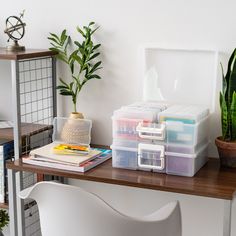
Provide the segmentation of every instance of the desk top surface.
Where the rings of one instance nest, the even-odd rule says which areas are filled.
[[[3,60],[17,60],[33,58],[43,57],[56,55],[56,53],[46,49],[26,49],[25,51],[21,51],[17,52],[7,51],[6,48],[4,48],[0,47],[0,59]]]
[[[7,162],[7,168],[20,171],[27,171],[41,174],[45,174],[77,179],[121,185],[156,190],[179,193],[215,198],[232,200],[236,189],[236,169],[228,169],[220,168],[219,161],[215,159],[210,159],[206,165],[193,177],[184,177],[150,172],[127,170],[114,168],[113,169],[111,159],[98,166],[84,173],[80,173],[68,171],[25,164],[20,159],[13,162]]]

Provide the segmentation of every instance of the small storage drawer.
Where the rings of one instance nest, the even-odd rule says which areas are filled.
[[[209,126],[208,125],[209,117],[206,117],[206,118],[200,121],[199,123],[195,124],[186,124],[181,122],[173,121],[166,121],[166,139],[167,143],[172,143],[177,144],[194,146],[201,142],[208,137],[208,132],[205,131],[207,131]]]
[[[114,146],[112,144],[112,166],[117,168],[121,168],[128,169],[137,170],[138,168],[138,158],[137,160],[138,153],[137,149],[133,148],[129,148]]]
[[[163,110],[166,106],[157,105],[158,108],[141,107],[137,104],[138,105],[131,106],[127,106],[115,111],[112,118],[113,130],[113,138],[117,139],[117,138],[121,139],[134,140],[141,140],[142,138],[138,136],[138,131],[136,130],[137,126],[141,123],[145,123],[147,125],[157,121],[158,117],[158,113]]]
[[[117,118],[113,117],[113,138],[118,139],[137,140],[141,139],[138,134],[138,132],[136,129],[140,122],[143,122],[143,120],[139,119],[120,118]],[[151,120],[145,120],[145,123],[151,123]]]
[[[165,152],[166,158],[166,173],[168,174],[193,177],[192,176],[207,162],[207,152],[208,144],[207,144],[196,154],[189,155],[187,154]]]

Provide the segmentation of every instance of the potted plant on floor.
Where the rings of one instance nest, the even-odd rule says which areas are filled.
[[[84,85],[89,81],[93,79],[102,79],[96,72],[101,69],[101,61],[97,60],[97,58],[100,54],[98,50],[102,44],[94,44],[92,37],[99,27],[95,27],[95,22],[90,22],[88,26],[83,26],[83,28],[77,27],[77,31],[82,37],[82,42],[76,41],[72,42],[71,38],[64,29],[61,34],[57,35],[53,33],[50,33],[49,41],[52,46],[50,50],[57,52],[57,58],[67,64],[69,68],[71,74],[71,78],[69,82],[61,78],[60,79],[61,84],[57,88],[62,96],[70,96],[72,100],[74,110],[71,115],[72,118],[83,118],[83,114],[79,113],[77,110],[77,106],[78,96]],[[73,46],[72,52],[70,46]]]
[[[220,93],[220,101],[221,115],[222,135],[221,137],[217,137],[215,141],[216,145],[217,146],[221,164],[221,166],[228,167],[236,167],[236,50],[235,48],[228,62],[227,72],[224,76],[223,67],[221,64],[222,72],[222,90]]]
[[[9,221],[9,217],[8,213],[4,210],[1,209],[0,212],[0,236],[4,236],[2,231],[4,227],[8,225]]]

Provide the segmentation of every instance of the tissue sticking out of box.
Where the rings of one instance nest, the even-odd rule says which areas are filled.
[[[155,68],[153,67],[151,67],[146,73],[145,77],[144,78],[144,83],[143,96],[143,100],[146,101],[164,101],[164,98],[161,92],[161,90],[158,84],[158,74]]]

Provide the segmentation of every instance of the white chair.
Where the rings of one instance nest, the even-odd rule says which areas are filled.
[[[42,236],[111,236],[181,236],[181,216],[179,204],[178,202],[173,202],[168,204],[152,214],[141,218],[136,218],[127,216],[118,211],[94,194],[77,187],[53,182],[40,182],[31,187],[24,190],[19,193],[19,197],[22,199],[30,198],[36,200],[39,210],[41,226]]]

